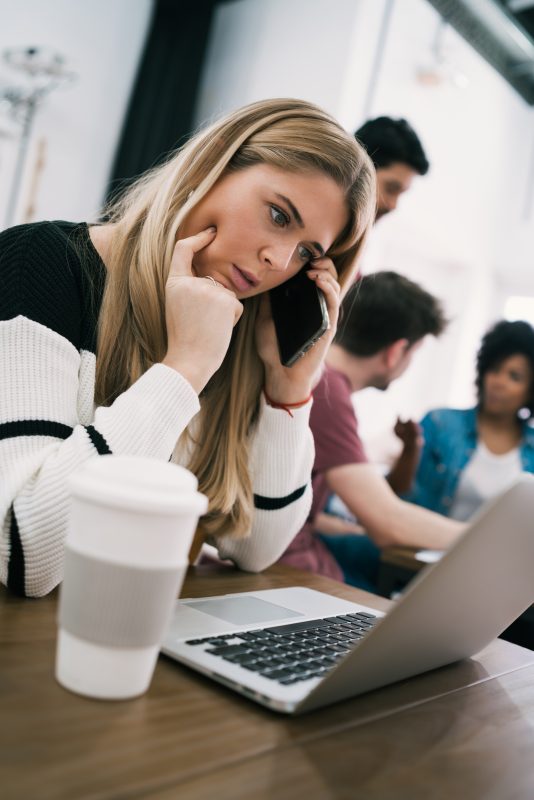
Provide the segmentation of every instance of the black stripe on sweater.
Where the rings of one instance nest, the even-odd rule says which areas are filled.
[[[7,582],[7,586],[8,590],[20,596],[25,596],[25,565],[24,554],[18,526],[13,506],[11,506],[10,543],[10,555],[8,567]]]
[[[111,454],[112,452],[102,434],[95,429],[91,424],[90,426],[86,426],[86,430],[91,442],[97,451],[99,455],[104,455]]]
[[[36,420],[20,420],[0,424],[0,440],[5,439],[26,436],[48,436],[61,439],[67,439],[72,433],[72,427],[53,421],[34,419]]]
[[[254,502],[255,508],[262,510],[277,510],[286,507],[300,498],[304,493],[306,489],[306,484],[285,497],[278,497],[272,498],[254,494]]]

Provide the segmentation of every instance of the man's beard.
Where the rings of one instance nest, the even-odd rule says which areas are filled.
[[[374,388],[380,391],[385,391],[389,388],[391,381],[389,377],[382,375],[380,376],[376,376],[373,380],[369,385]]]

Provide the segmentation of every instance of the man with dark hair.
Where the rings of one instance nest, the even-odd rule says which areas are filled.
[[[352,286],[342,303],[339,325],[331,352],[342,357],[345,352],[354,363],[358,364],[358,383],[366,385],[355,387],[353,391],[370,386],[383,390],[387,389],[390,382],[404,372],[413,354],[426,335],[439,336],[446,324],[441,305],[433,296],[405,277],[392,271],[384,271],[368,275]]]
[[[377,220],[396,208],[400,195],[408,190],[417,175],[425,175],[429,169],[429,163],[417,134],[405,119],[395,119],[383,116],[368,121],[355,132],[355,137],[365,147],[375,166],[377,174]]]
[[[284,563],[373,590],[373,577],[365,572],[370,550],[376,554],[371,560],[376,568],[378,548],[396,545],[446,549],[463,529],[460,524],[400,499],[393,490],[401,491],[400,481],[407,470],[401,460],[414,457],[406,448],[386,479],[367,461],[350,395],[367,387],[373,387],[384,390],[407,369],[414,354],[427,334],[438,336],[446,325],[440,302],[415,283],[394,272],[379,272],[364,277],[353,286],[343,301],[337,335],[327,355],[325,372],[315,390],[310,425],[315,440],[316,456],[312,473],[313,501],[309,518],[282,558]],[[365,530],[370,538],[350,534],[339,536],[320,536],[316,529],[316,518],[331,493],[337,494]]]

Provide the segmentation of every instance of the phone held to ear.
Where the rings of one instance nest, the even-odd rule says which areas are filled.
[[[271,311],[277,337],[280,360],[283,366],[290,367],[310,349],[328,329],[329,319],[325,297],[323,293],[307,275],[308,264],[303,269],[286,282],[270,290]]]

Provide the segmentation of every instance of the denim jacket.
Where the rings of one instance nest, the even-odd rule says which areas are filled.
[[[429,412],[421,422],[424,439],[424,446],[412,490],[403,498],[445,515],[449,514],[461,474],[477,447],[477,407],[469,409],[439,409]],[[520,455],[523,471],[534,473],[534,428],[525,422],[523,432],[523,438],[520,444]]]

